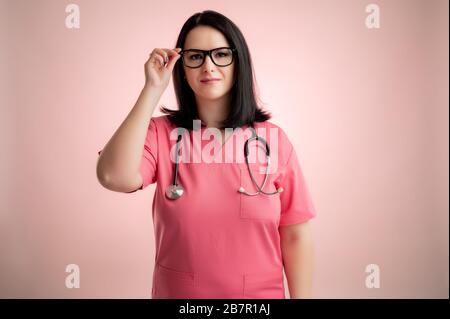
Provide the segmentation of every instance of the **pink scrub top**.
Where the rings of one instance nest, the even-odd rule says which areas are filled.
[[[284,299],[283,263],[280,245],[279,227],[304,222],[314,217],[316,213],[294,148],[283,130],[269,121],[254,123],[258,135],[265,131],[264,137],[271,148],[271,167],[264,191],[271,192],[282,186],[284,191],[274,195],[248,196],[237,191],[242,186],[249,192],[256,192],[243,157],[244,141],[252,135],[247,126],[234,130],[230,138],[221,147],[222,139],[216,145],[221,149],[215,156],[221,156],[222,162],[211,162],[212,155],[207,161],[194,162],[193,131],[186,131],[180,146],[180,158],[177,182],[184,187],[184,195],[174,201],[165,196],[166,187],[172,184],[174,169],[174,157],[177,132],[176,126],[170,122],[167,115],[151,118],[143,151],[140,170],[143,181],[142,189],[153,183],[157,182],[152,207],[156,249],[153,275],[152,298],[212,298],[235,299],[255,298]],[[257,158],[265,161],[263,149],[253,140],[249,145],[250,154],[249,160]],[[251,162],[250,167],[256,180],[261,186],[265,174],[259,174],[258,168],[265,167],[266,163]],[[202,150],[215,141],[212,136],[210,140],[201,140]],[[200,132],[202,136],[209,128],[202,126]],[[182,161],[188,155],[190,160]]]

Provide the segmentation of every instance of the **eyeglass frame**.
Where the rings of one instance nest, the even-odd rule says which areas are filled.
[[[178,54],[182,55],[183,65],[189,68],[197,68],[201,67],[204,63],[206,59],[206,56],[209,56],[211,60],[216,66],[221,67],[225,67],[232,64],[234,61],[235,54],[236,48],[226,47],[218,47],[220,48],[215,48],[210,50],[192,49],[183,50]],[[230,49],[232,52],[232,59],[230,63],[226,65],[220,65],[216,64],[213,57],[212,56],[212,52],[220,49]],[[185,64],[184,59],[184,53],[187,52],[193,52],[199,52],[203,53],[202,58],[202,63],[198,66],[196,67],[192,67]]]

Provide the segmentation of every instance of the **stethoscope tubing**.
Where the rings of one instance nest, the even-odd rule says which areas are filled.
[[[243,194],[250,196],[255,196],[260,194],[269,195],[274,195],[282,192],[284,188],[280,187],[275,192],[266,192],[263,190],[267,181],[268,177],[268,172],[270,165],[270,148],[265,139],[257,135],[255,128],[251,125],[252,131],[252,137],[246,140],[244,147],[244,154],[247,168],[251,178],[252,182],[257,188],[257,192],[252,193],[248,192],[241,186],[237,191]],[[263,142],[265,148],[267,161],[267,165],[265,171],[265,176],[262,185],[260,186],[255,179],[253,175],[248,161],[249,150],[248,143],[254,140]],[[182,136],[181,134],[178,134],[176,145],[176,151],[175,168],[172,183],[166,190],[166,196],[170,199],[176,199],[180,197],[183,193],[183,186],[178,186],[177,181],[179,162],[179,146]]]
[[[252,127],[253,134],[251,138],[247,139],[244,146],[244,152],[246,164],[251,178],[253,183],[257,187],[257,192],[252,193],[245,191],[242,186],[239,190],[239,192],[249,196],[255,196],[261,194],[270,195],[274,195],[281,192],[284,189],[280,188],[279,190],[272,192],[266,192],[263,190],[267,181],[268,177],[268,173],[271,161],[270,152],[270,148],[265,139],[257,135],[255,129]],[[248,160],[249,151],[248,144],[254,140],[259,141],[263,143],[266,151],[267,165],[265,169],[265,176],[262,184],[260,187],[255,179],[252,173]]]

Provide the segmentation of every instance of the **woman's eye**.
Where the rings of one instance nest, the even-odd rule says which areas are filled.
[[[200,58],[202,57],[198,54],[194,54],[196,55],[192,55],[190,58],[191,60],[195,60],[194,56],[195,57],[200,57]]]
[[[220,52],[216,54],[220,57],[228,56],[227,55],[227,53],[221,52]]]

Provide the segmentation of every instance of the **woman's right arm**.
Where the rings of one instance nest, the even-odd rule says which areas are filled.
[[[153,112],[161,96],[167,87],[175,64],[179,57],[180,47],[174,50],[161,48],[155,48],[145,64],[145,71],[146,81],[137,101],[132,109],[125,119],[102,150],[98,159],[96,170],[97,178],[102,186],[113,191],[129,193],[140,188],[143,182],[140,172],[140,165],[148,129]]]
[[[140,164],[144,145],[150,120],[154,110],[163,92],[163,91],[157,88],[145,85],[140,94],[136,103],[128,115],[103,149],[99,157],[97,164],[97,177],[101,185],[110,190],[120,192],[130,192],[139,188],[142,184],[142,178],[139,172]]]

